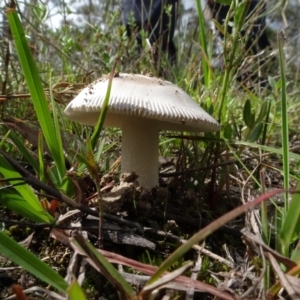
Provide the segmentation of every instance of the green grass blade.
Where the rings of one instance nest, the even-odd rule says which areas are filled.
[[[299,193],[295,193],[290,204],[285,218],[283,221],[282,227],[280,233],[280,239],[285,246],[287,247],[299,237],[300,231],[300,195]],[[300,191],[300,182],[298,182],[298,184],[296,188],[296,191]]]
[[[36,222],[41,222],[50,223],[54,221],[54,218],[44,210],[38,199],[31,188],[21,179],[21,175],[16,171],[13,168],[1,154],[0,157],[0,173],[7,179],[10,184],[14,185],[13,190],[7,189],[1,191],[0,196],[0,201],[5,205],[24,216]],[[20,180],[8,180],[13,178],[20,178]],[[16,185],[20,183],[22,185]]]
[[[56,141],[61,137],[56,135],[56,131],[54,127],[49,108],[49,104],[46,99],[36,65],[31,53],[21,22],[15,9],[11,8],[7,10],[7,16],[10,28],[16,47],[18,55],[31,96],[37,117],[47,144],[59,171],[60,181],[61,183],[65,173],[65,165],[62,146]]]
[[[281,155],[283,155],[283,150],[282,148],[278,148],[262,145],[254,143],[248,142],[246,142],[234,141],[234,144],[238,145],[242,145],[254,148],[258,148],[262,150],[267,152],[276,154]],[[294,159],[300,161],[300,155],[296,153],[290,152],[289,153],[289,157]]]
[[[206,56],[202,60],[202,66],[204,77],[204,82],[206,87],[209,87],[211,78],[210,69],[209,65],[208,64],[208,54],[206,38],[205,27],[205,22],[201,1],[196,1],[197,10],[199,25],[199,34],[200,42],[202,49],[202,53]]]
[[[7,258],[23,268],[35,276],[45,282],[62,292],[66,292],[68,285],[66,281],[56,272],[50,267],[29,251],[21,246],[16,242],[10,238],[4,233],[0,231],[0,253]]]
[[[38,150],[39,168],[39,178],[42,182],[46,182],[45,173],[44,155],[44,149],[43,136],[41,132],[39,132],[38,139]]]
[[[115,66],[109,77],[109,79],[106,93],[105,97],[101,110],[100,116],[96,125],[90,141],[92,146],[92,149],[94,149],[96,145],[100,135],[101,130],[102,130],[105,119],[106,113],[108,109],[109,100],[110,98],[110,94],[112,86],[112,82],[114,74],[114,72]]]
[[[286,86],[285,63],[285,55],[283,50],[284,38],[283,33],[278,35],[279,57],[281,76],[281,80],[282,84],[281,89],[281,122],[282,136],[283,162],[284,188],[288,190],[290,182],[289,179],[289,133],[288,128],[287,95]],[[289,204],[288,198],[288,194],[286,192],[285,197],[285,212],[287,212]]]
[[[68,289],[67,290],[68,296],[69,296],[71,300],[85,300],[87,299],[83,291],[79,285],[77,281],[73,281],[70,285]]]
[[[38,209],[28,203],[27,199],[26,199],[20,195],[18,193],[15,189],[7,188],[2,188],[0,194],[0,203],[11,210],[32,221],[39,223],[50,223],[55,220],[41,207]]]
[[[50,78],[50,88],[49,86],[50,92],[50,97],[52,109],[52,115],[53,117],[55,134],[56,138],[53,142],[59,150],[59,154],[61,154],[61,159],[60,163],[64,164],[63,165],[58,167],[59,170],[63,170],[64,173],[65,171],[65,162],[63,152],[63,145],[62,141],[61,132],[62,132],[58,121],[57,107],[57,103],[54,101],[54,97],[52,87],[52,78]],[[65,174],[63,173],[62,175],[64,176]]]
[[[299,261],[300,257],[300,240],[298,240],[297,244],[294,248],[291,255],[291,260],[297,262]]]

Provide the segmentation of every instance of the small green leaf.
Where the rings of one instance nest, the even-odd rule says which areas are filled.
[[[262,105],[258,116],[255,122],[256,124],[262,122],[266,115],[266,113],[268,109],[269,102],[268,101],[264,101]]]
[[[253,142],[257,140],[258,140],[259,137],[263,129],[263,123],[260,123],[256,125],[251,131],[247,138],[248,143],[249,142]]]
[[[225,139],[230,139],[228,140],[232,139],[232,132],[233,132],[231,124],[226,124],[225,128],[224,129],[223,135]]]
[[[249,99],[247,99],[247,101],[245,103],[243,110],[243,119],[247,127],[251,129],[252,128],[254,124],[253,123],[253,116],[251,110],[251,103]]]
[[[70,285],[67,290],[68,296],[69,296],[71,300],[85,300],[87,299],[82,289],[76,280],[74,280]]]
[[[288,209],[286,217],[283,219],[283,223],[282,228],[279,235],[280,239],[285,246],[287,247],[293,242],[297,239],[299,238],[300,232],[300,195],[299,193],[295,193],[293,196]],[[298,182],[296,189],[296,191],[300,191],[300,182]]]
[[[234,18],[234,23],[237,24],[242,21],[241,20],[242,15],[245,5],[245,1],[242,1],[242,3],[241,1],[235,9]]]
[[[275,89],[277,90],[275,91],[279,91],[281,89],[282,85],[282,79],[280,78],[276,83]]]
[[[268,78],[268,82],[272,88],[272,89],[276,89],[276,82],[274,78],[274,77],[269,76]]]

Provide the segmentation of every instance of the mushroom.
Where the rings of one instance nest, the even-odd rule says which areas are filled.
[[[134,74],[119,73],[113,78],[109,104],[105,119],[104,126],[109,127],[118,127],[122,129],[122,139],[121,172],[134,172],[139,176],[138,180],[141,186],[147,189],[150,189],[158,185],[158,156],[159,130],[165,130],[195,132],[202,132],[217,131],[220,125],[207,113],[186,93],[181,89],[170,82],[157,78]],[[69,103],[64,112],[65,116],[71,120],[84,124],[93,125],[97,123],[106,93],[108,84],[108,75],[92,83],[85,88]]]

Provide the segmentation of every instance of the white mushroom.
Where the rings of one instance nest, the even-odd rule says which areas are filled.
[[[144,187],[150,189],[158,184],[158,156],[159,130],[166,130],[196,132],[202,132],[217,131],[220,125],[194,101],[190,96],[177,86],[167,81],[160,79],[141,75],[120,73],[113,78],[112,87],[110,96],[109,105],[104,125],[108,127],[120,127],[122,130],[122,146],[121,173],[134,171],[139,176],[138,181]],[[108,76],[97,80],[85,88],[69,103],[64,112],[67,117],[74,121],[85,124],[94,125],[97,123],[106,93],[108,84]]]

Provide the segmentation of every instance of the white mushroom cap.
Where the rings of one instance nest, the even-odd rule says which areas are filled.
[[[122,128],[122,172],[136,172],[139,177],[140,184],[146,188],[151,188],[158,184],[158,142],[159,130],[167,130],[200,132],[217,131],[220,125],[194,101],[190,96],[177,86],[167,81],[161,79],[140,75],[119,73],[113,80],[108,110],[106,116],[104,126],[118,127]],[[94,125],[97,123],[106,93],[108,84],[108,76],[97,80],[85,88],[69,103],[64,112],[67,117],[72,120],[83,124]]]

